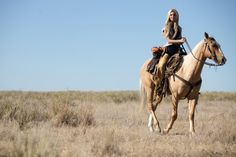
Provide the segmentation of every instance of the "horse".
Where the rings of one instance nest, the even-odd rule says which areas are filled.
[[[218,66],[226,64],[226,58],[223,53],[221,49],[220,44],[212,37],[210,37],[205,31],[204,35],[204,39],[197,44],[192,51],[183,57],[183,62],[181,66],[175,73],[175,74],[168,77],[168,81],[169,85],[167,91],[167,95],[171,96],[172,108],[171,120],[163,131],[163,134],[167,134],[169,132],[177,118],[178,112],[177,114],[178,104],[179,100],[186,98],[188,100],[189,120],[190,127],[189,130],[191,134],[195,134],[194,121],[194,115],[196,106],[198,102],[202,79],[201,78],[201,74],[204,64],[208,64]],[[151,132],[155,131],[159,131],[161,134],[161,128],[155,111],[158,105],[162,100],[164,94],[154,96],[155,83],[154,85],[154,76],[147,71],[147,66],[151,59],[148,59],[142,66],[140,72],[140,89],[142,105],[146,103],[149,113],[148,123],[148,127]],[[207,58],[213,60],[216,64],[211,64],[205,61]],[[189,46],[187,42],[185,43]]]

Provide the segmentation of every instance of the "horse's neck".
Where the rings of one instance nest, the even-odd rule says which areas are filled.
[[[203,40],[196,45],[192,51],[193,54],[190,53],[186,56],[185,57],[183,65],[183,76],[186,80],[193,81],[198,81],[200,79],[202,70],[203,68],[204,63],[206,59],[203,52],[204,50],[204,45]],[[202,61],[199,61],[200,60]]]

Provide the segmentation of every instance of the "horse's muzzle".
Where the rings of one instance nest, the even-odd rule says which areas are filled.
[[[221,61],[220,65],[224,65],[226,62],[227,60],[224,56]]]
[[[222,59],[222,60],[221,64],[225,64],[227,60],[224,56]]]

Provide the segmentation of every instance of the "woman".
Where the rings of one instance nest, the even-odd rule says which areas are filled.
[[[179,15],[176,9],[172,9],[168,11],[167,17],[163,30],[163,34],[167,41],[167,43],[165,46],[165,51],[161,58],[160,57],[159,63],[155,66],[157,66],[157,76],[154,81],[154,82],[156,86],[156,90],[160,87],[162,80],[164,76],[164,72],[166,64],[169,58],[180,50],[180,45],[186,42],[186,38],[182,37],[182,29],[179,25]]]

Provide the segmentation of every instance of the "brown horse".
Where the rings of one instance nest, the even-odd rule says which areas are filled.
[[[225,64],[226,60],[220,48],[220,46],[217,42],[213,37],[209,37],[207,33],[205,33],[205,38],[196,45],[193,51],[184,57],[182,65],[178,71],[173,75],[168,78],[169,85],[167,91],[168,95],[171,95],[171,98],[173,107],[172,112],[171,119],[169,123],[163,133],[168,133],[172,127],[174,122],[177,118],[177,113],[178,103],[180,99],[187,98],[188,102],[189,113],[190,131],[192,134],[195,132],[194,125],[194,114],[196,105],[198,102],[199,95],[199,91],[201,86],[201,74],[203,66],[207,62],[205,62],[207,58],[213,60],[217,65],[221,65]],[[143,65],[141,69],[140,76],[140,82],[142,103],[147,103],[149,113],[150,113],[148,122],[148,126],[150,131],[157,130],[161,131],[160,125],[155,112],[157,105],[161,102],[163,95],[154,97],[154,88],[155,86],[153,80],[153,75],[147,72],[147,65],[150,60],[147,60]]]

